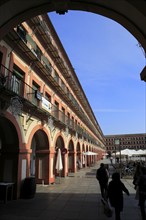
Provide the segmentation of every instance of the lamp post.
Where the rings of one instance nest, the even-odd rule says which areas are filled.
[[[115,139],[116,150],[118,147],[119,151],[119,162],[120,174],[121,172],[121,150],[120,141],[117,137],[117,139]]]

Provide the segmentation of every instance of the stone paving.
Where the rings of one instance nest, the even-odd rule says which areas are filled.
[[[110,218],[105,216],[102,205],[101,200],[99,185],[95,177],[96,170],[99,166],[99,163],[94,167],[82,169],[74,175],[65,178],[57,179],[55,184],[46,186],[42,185],[37,185],[37,192],[34,198],[30,199],[21,199],[9,201],[5,204],[0,201],[0,220],[106,220]],[[140,210],[138,206],[138,202],[135,198],[135,191],[132,183],[132,179],[122,179],[122,180],[130,192],[130,196],[124,195],[124,210],[121,215],[122,220],[141,220]],[[110,219],[113,220],[114,220],[114,214]],[[110,166],[110,171],[113,172],[113,171]]]

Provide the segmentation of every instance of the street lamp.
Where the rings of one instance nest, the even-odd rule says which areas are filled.
[[[115,139],[116,150],[118,147],[119,151],[119,162],[120,174],[121,172],[121,151],[120,140],[119,139]]]

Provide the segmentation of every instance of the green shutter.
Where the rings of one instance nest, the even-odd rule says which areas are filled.
[[[29,34],[26,34],[26,38],[27,42],[29,42],[34,50],[38,49],[37,48],[37,45],[36,44]]]
[[[43,55],[42,54],[41,59],[49,69],[51,71],[52,68],[50,63],[47,58]]]

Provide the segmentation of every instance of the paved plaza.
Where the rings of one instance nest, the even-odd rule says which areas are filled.
[[[56,179],[56,183],[46,186],[42,185],[38,185],[36,194],[34,198],[30,199],[21,199],[9,201],[5,204],[0,200],[0,220],[104,220],[109,219],[114,220],[114,213],[113,217],[109,218],[104,215],[100,192],[99,185],[95,177],[96,170],[99,166],[99,163],[94,167],[82,169],[75,174],[65,178],[61,178]],[[132,179],[121,179],[129,190],[131,196],[124,195],[124,210],[121,216],[123,220],[141,220],[140,210],[138,206],[138,202],[135,198],[135,191],[132,183]],[[113,171],[110,166],[110,171],[113,172]]]

